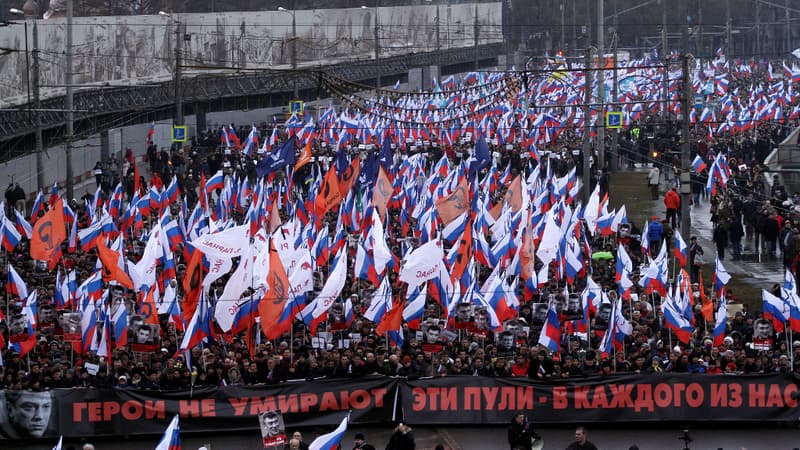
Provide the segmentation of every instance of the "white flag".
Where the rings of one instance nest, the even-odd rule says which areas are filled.
[[[206,255],[224,258],[231,258],[241,256],[246,248],[250,247],[249,234],[249,224],[229,228],[216,233],[206,233],[191,242],[193,246],[201,251]]]
[[[434,239],[412,251],[405,256],[399,277],[400,281],[406,282],[410,288],[416,287],[424,282],[437,277],[443,264],[443,249],[440,239]]]

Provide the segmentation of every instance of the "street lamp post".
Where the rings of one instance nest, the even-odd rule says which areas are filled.
[[[182,24],[180,19],[162,11],[159,11],[159,15],[173,19],[175,28],[175,46],[174,50],[175,56],[174,85],[174,95],[175,108],[174,126],[180,126],[184,125],[183,105],[182,96],[182,49],[181,28]]]
[[[375,5],[375,12],[373,32],[374,44],[374,57],[377,62],[380,56],[379,35],[379,0],[376,0]],[[376,92],[381,86],[381,66],[379,65],[377,70],[376,77]],[[362,4],[361,9],[365,10],[369,8]],[[438,21],[438,14],[437,16],[434,21]],[[437,15],[438,13],[438,5],[437,7]]]
[[[38,16],[38,4],[32,0],[28,0],[23,7],[23,11],[16,9],[10,9],[11,14],[24,15],[24,28],[25,36],[28,107],[29,117],[33,121],[35,129],[35,150],[37,189],[44,190],[44,171],[42,158],[43,146],[42,130],[40,124],[39,110],[41,109],[40,100],[39,63],[38,36],[38,28],[36,20]],[[28,21],[33,21],[32,34],[32,49],[29,49],[28,40]],[[31,105],[31,84],[33,92],[33,104]],[[32,53],[32,68],[30,62],[30,57]],[[36,114],[32,114],[31,106]]]
[[[33,122],[32,115],[31,89],[30,56],[28,33],[28,24],[27,20],[24,20],[23,25],[24,25],[25,41],[24,45],[25,45],[26,79],[27,99],[29,120]],[[16,8],[12,8],[8,11],[14,15],[24,16],[24,12]]]
[[[296,12],[294,6],[294,1],[292,1],[293,6],[291,10],[288,10],[281,6],[278,7],[278,11],[285,12],[291,14],[292,20],[292,34],[290,50],[291,52],[291,68],[296,71],[297,67],[297,60],[296,43],[297,39],[296,22]],[[298,89],[296,79],[296,74],[292,74],[293,95],[293,99],[298,99]]]

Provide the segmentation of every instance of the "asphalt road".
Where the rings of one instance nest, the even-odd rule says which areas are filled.
[[[800,429],[786,426],[781,428],[764,427],[757,424],[724,424],[709,428],[698,429],[690,428],[689,435],[693,440],[687,447],[692,450],[790,450],[800,447]],[[626,450],[635,443],[641,450],[681,450],[685,448],[681,439],[684,427],[679,424],[663,424],[660,428],[648,423],[640,426],[600,425],[588,425],[588,438],[602,450]],[[506,450],[506,427],[427,427],[415,429],[417,450],[433,450],[437,444],[442,444],[448,450]],[[182,449],[194,450],[205,444],[210,444],[209,450],[231,449],[254,450],[263,448],[258,431],[228,436],[211,435],[199,436],[182,436]],[[560,426],[536,429],[544,437],[545,449],[564,449],[573,441],[574,427]],[[365,429],[354,427],[348,431],[342,443],[342,449],[348,450],[353,448],[353,435],[357,432],[363,432],[370,443],[379,449],[384,449],[391,433],[391,427]],[[98,439],[92,442],[97,449],[136,450],[154,447],[159,437],[150,437],[145,439]],[[55,442],[47,444],[7,447],[34,450],[51,450]],[[63,449],[73,446],[79,449],[80,441],[65,440]],[[314,436],[313,431],[303,431],[304,439],[311,440]],[[331,430],[317,430],[322,433]]]

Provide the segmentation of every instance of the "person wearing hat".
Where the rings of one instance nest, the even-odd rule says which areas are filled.
[[[375,447],[368,443],[367,442],[363,433],[360,432],[355,434],[354,439],[354,445],[353,450],[375,450]]]
[[[672,228],[676,228],[678,223],[677,219],[681,204],[681,199],[675,187],[674,187],[666,193],[663,201],[666,208],[666,219],[669,223]]]
[[[120,375],[118,378],[116,387],[120,389],[126,389],[131,386],[128,383],[128,379],[126,375]]]

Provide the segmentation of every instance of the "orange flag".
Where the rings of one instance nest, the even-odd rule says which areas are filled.
[[[108,248],[105,243],[105,236],[101,236],[97,241],[97,247],[98,255],[102,263],[102,280],[107,282],[112,280],[117,281],[120,285],[129,289],[134,290],[133,282],[126,272],[120,267],[118,263],[120,256],[117,252]]]
[[[373,191],[373,205],[378,211],[383,220],[386,216],[388,203],[393,193],[393,185],[383,167],[381,165],[379,172]]]
[[[184,317],[192,317],[197,307],[202,289],[203,273],[203,254],[200,250],[195,249],[183,278],[182,283],[184,291],[183,303],[182,305]]]
[[[523,231],[522,244],[520,250],[520,262],[521,266],[520,273],[520,277],[524,280],[528,280],[535,276],[535,257],[534,255],[535,251],[531,229],[528,227]],[[528,219],[530,222],[530,213]]]
[[[141,194],[140,188],[140,176],[138,168],[138,165],[137,165],[134,160],[134,191],[132,192]]]
[[[383,316],[375,331],[378,336],[388,333],[390,331],[395,331],[401,328],[403,317],[403,312],[405,305],[405,301],[402,299],[394,303],[391,310]]]
[[[456,280],[461,278],[473,253],[472,244],[473,239],[472,236],[472,219],[467,224],[458,243],[459,248],[458,248],[455,260],[451,269],[451,279]]]
[[[511,183],[505,195],[504,199],[508,202],[512,212],[517,212],[521,209],[522,205],[522,194],[521,177],[519,174]]]
[[[280,227],[282,223],[277,202],[274,202],[271,209],[269,214],[267,227],[269,232],[272,233]]]
[[[294,318],[290,317],[285,320],[281,320],[290,292],[290,284],[281,260],[277,250],[271,242],[270,245],[270,265],[269,272],[267,276],[267,283],[269,288],[259,303],[258,310],[261,320],[261,325],[262,331],[267,339],[275,339],[279,337],[284,333],[290,330]]]
[[[462,177],[456,189],[449,195],[440,199],[436,203],[436,207],[443,224],[447,225],[460,215],[468,210],[470,203],[469,189],[465,178]]]
[[[295,172],[300,168],[307,164],[311,162],[312,158],[311,143],[312,139],[309,139],[296,162],[294,169]]]
[[[358,177],[360,170],[360,158],[355,158],[342,175],[339,181],[339,187],[342,198],[346,198],[348,193],[349,193]]]
[[[32,258],[37,260],[48,261],[58,250],[61,243],[67,238],[63,212],[63,202],[61,198],[58,198],[53,208],[40,218],[33,227],[33,233],[30,246],[30,253]]]
[[[141,307],[140,310],[140,314],[144,319],[146,323],[155,325],[159,325],[158,316],[158,310],[154,298],[154,294],[155,288],[151,287],[147,292]]]
[[[705,293],[704,288],[702,277],[702,273],[699,273],[699,277],[698,279],[699,285],[700,297],[702,304],[701,311],[704,319],[708,322],[714,322],[714,309],[713,302],[707,297]]]
[[[339,181],[336,175],[335,165],[331,165],[325,177],[315,200],[315,207],[317,218],[320,223],[324,215],[333,208],[339,205],[342,200],[341,192],[339,188]]]

